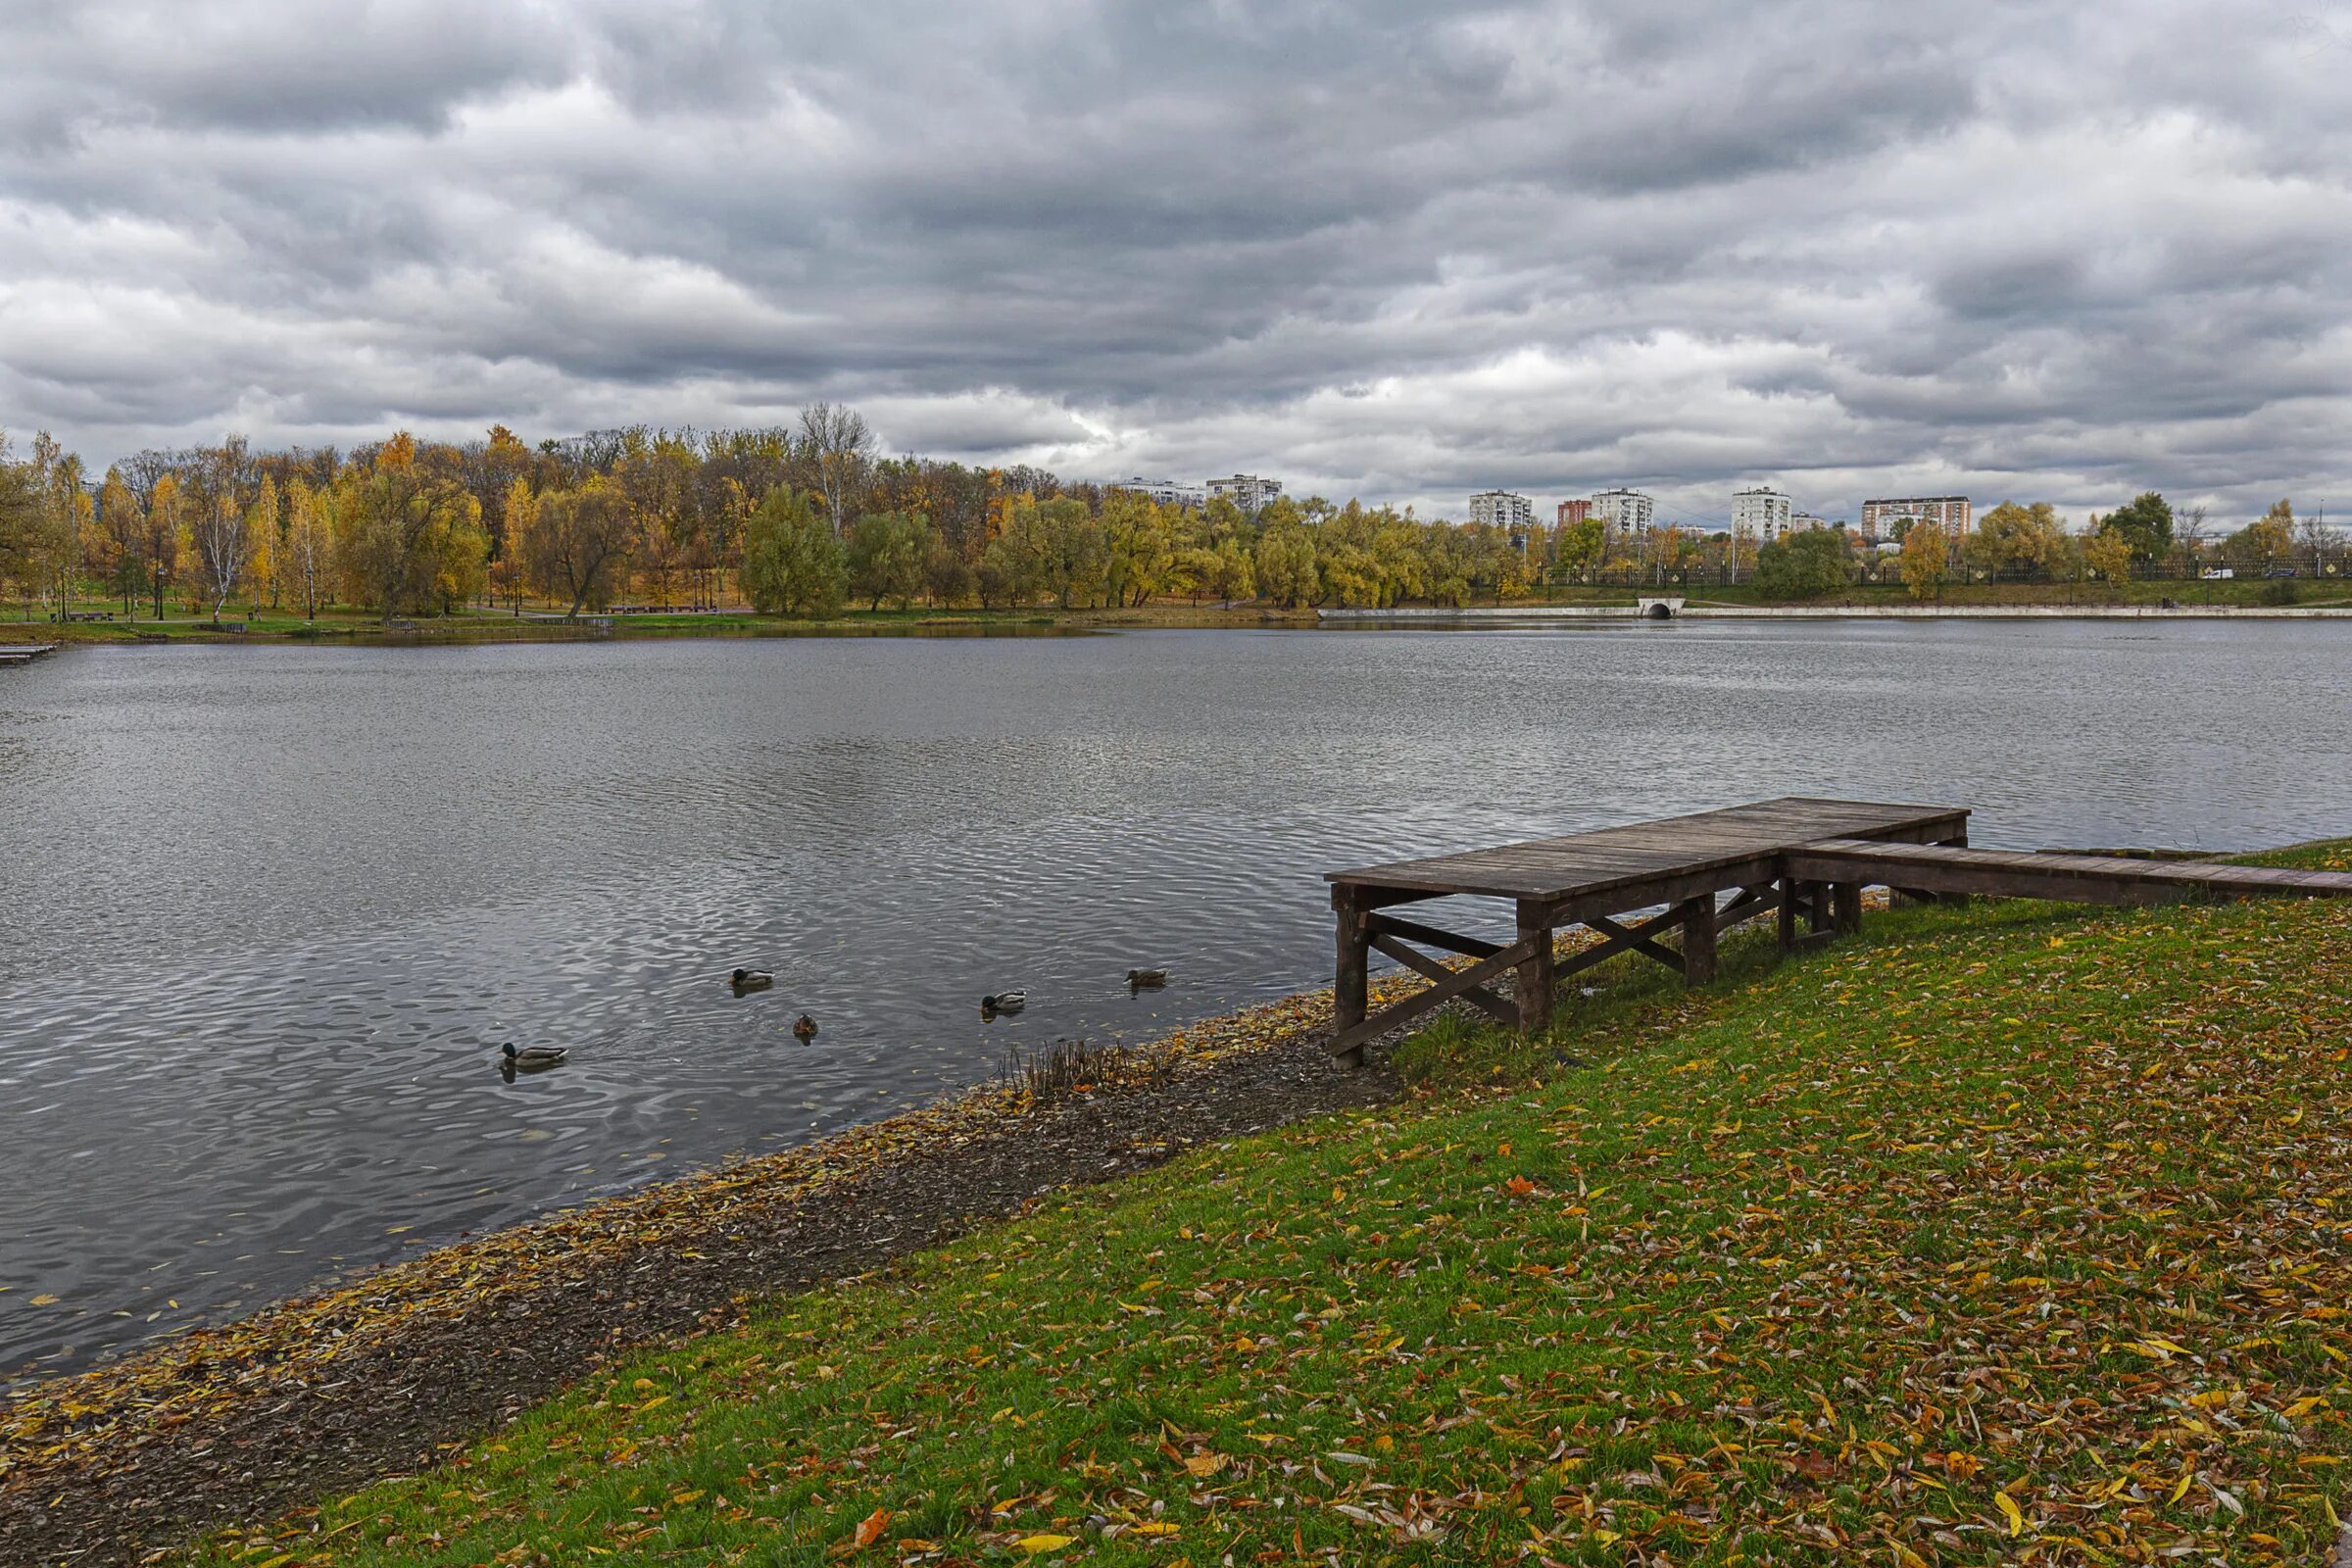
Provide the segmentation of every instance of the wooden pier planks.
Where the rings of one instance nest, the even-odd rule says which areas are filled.
[[[1893,885],[1929,892],[2127,906],[2184,901],[2256,897],[2352,897],[2352,873],[2223,865],[2207,862],[2124,859],[2111,857],[1994,852],[1927,845],[1893,845],[1835,840],[1797,847],[1787,855],[1788,874],[1798,878]]]
[[[1364,1043],[1457,997],[1528,1031],[1545,1027],[1557,979],[1629,951],[1676,967],[1694,985],[1715,977],[1717,935],[1740,921],[1773,913],[1783,951],[1860,930],[1865,887],[1882,884],[1912,899],[1962,900],[1973,895],[2115,905],[2261,897],[2352,897],[2352,873],[2231,866],[2203,861],[1967,848],[1967,808],[1789,797],[1745,806],[1461,853],[1326,873],[1337,922],[1338,960],[1333,1053],[1359,1060]],[[1511,900],[1517,939],[1506,948],[1386,912],[1400,904],[1458,895]],[[1375,948],[1432,980],[1433,986],[1368,1017],[1367,955]],[[1579,924],[1601,939],[1562,961],[1552,957],[1552,931]],[[1411,951],[1405,942],[1480,960],[1459,970]],[[1515,1006],[1486,986],[1511,968],[1517,970]],[[1627,916],[1661,906],[1666,911],[1630,925]],[[1658,939],[1680,928],[1679,951]]]
[[[1790,898],[1780,882],[1780,858],[1792,846],[1822,839],[1965,843],[1967,810],[1959,808],[1788,797],[1745,806],[1444,856],[1327,873],[1338,926],[1334,1053],[1359,1058],[1362,1044],[1456,996],[1530,1030],[1545,1026],[1559,968],[1552,956],[1552,931],[1568,926],[1589,925],[1602,941],[1569,960],[1568,973],[1625,951],[1643,953],[1701,984],[1714,976],[1716,934],[1733,923],[1776,911]],[[1514,905],[1517,937],[1507,950],[1382,911],[1400,904],[1457,895],[1505,899]],[[1433,979],[1433,987],[1369,1017],[1366,962],[1373,947]],[[1483,960],[1437,980],[1437,963],[1401,956],[1403,941]],[[1485,986],[1506,969],[1517,969],[1515,1007]],[[1666,913],[1630,927],[1617,918],[1659,905],[1671,906]],[[1679,951],[1656,939],[1679,927]],[[1715,903],[1724,891],[1738,895],[1726,909]]]

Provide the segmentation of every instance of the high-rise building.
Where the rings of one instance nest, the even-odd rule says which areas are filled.
[[[1592,503],[1586,499],[1559,502],[1556,511],[1556,526],[1563,527],[1584,521],[1591,515]]]
[[[1205,492],[1208,499],[1213,500],[1222,497],[1229,500],[1244,513],[1252,514],[1281,494],[1283,484],[1280,480],[1237,473],[1229,477],[1213,478],[1206,481]]]
[[[1615,488],[1598,492],[1592,498],[1590,514],[1599,516],[1612,532],[1627,535],[1646,533],[1650,527],[1654,511],[1654,501],[1644,493],[1625,488]]]
[[[1774,542],[1790,530],[1792,512],[1790,500],[1787,495],[1770,487],[1759,486],[1736,492],[1733,510],[1733,527],[1735,535],[1743,533],[1755,539],[1759,545]]]
[[[1171,480],[1149,480],[1138,476],[1126,481],[1112,482],[1105,488],[1142,494],[1158,504],[1194,508],[1202,507],[1205,499],[1204,486],[1189,485]]]
[[[1470,499],[1470,515],[1473,522],[1508,528],[1517,531],[1533,528],[1534,507],[1525,496],[1498,489],[1473,495]]]
[[[1891,536],[1895,521],[1906,518],[1933,522],[1940,526],[1954,543],[1968,536],[1974,516],[1970,499],[1964,496],[1915,498],[1886,498],[1867,500],[1863,503],[1859,532],[1866,542]]]

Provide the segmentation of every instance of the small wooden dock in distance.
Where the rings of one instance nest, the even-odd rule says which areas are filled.
[[[0,665],[28,662],[54,651],[54,645],[43,644],[39,645],[0,645]]]
[[[1864,889],[1884,885],[1898,896],[1929,902],[1982,895],[2118,905],[2255,897],[2352,897],[2352,874],[1969,849],[1966,808],[1793,797],[1608,829],[1326,874],[1338,925],[1334,1054],[1359,1061],[1364,1044],[1448,1002],[1460,1000],[1525,1031],[1547,1027],[1558,980],[1623,953],[1638,953],[1675,968],[1693,985],[1715,978],[1717,937],[1732,926],[1773,913],[1783,951],[1861,929]],[[1516,908],[1516,941],[1495,944],[1388,912],[1402,905],[1452,895],[1503,899]],[[1368,1016],[1368,956],[1375,950],[1423,975],[1431,985]],[[1582,925],[1601,940],[1563,958],[1554,957],[1553,932]],[[1506,971],[1516,971],[1512,1003],[1488,988]],[[1472,958],[1458,969],[1416,949]],[[1679,948],[1660,939],[1679,933]]]

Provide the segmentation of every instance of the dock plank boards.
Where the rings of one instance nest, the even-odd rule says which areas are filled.
[[[1774,911],[1783,952],[1861,929],[1864,887],[1883,884],[1907,897],[1963,899],[1972,895],[2114,905],[2260,897],[2352,897],[2352,874],[2227,865],[2199,860],[1968,848],[1966,808],[1788,797],[1751,805],[1326,873],[1339,928],[1333,1053],[1359,1059],[1365,1043],[1449,1000],[1462,999],[1498,1017],[1507,1011],[1484,983],[1517,968],[1516,1019],[1524,1030],[1546,1026],[1555,978],[1630,951],[1677,968],[1691,985],[1715,978],[1717,932],[1740,920]],[[1519,940],[1506,949],[1378,910],[1453,895],[1512,900]],[[1433,980],[1432,986],[1368,1018],[1365,958],[1374,948]],[[1601,940],[1561,963],[1552,958],[1551,932],[1580,924]],[[1460,969],[1410,952],[1405,941],[1474,958]],[[1668,912],[1629,924],[1633,916],[1662,906]],[[1657,939],[1681,928],[1680,951]],[[1799,912],[1813,934],[1798,936]]]
[[[1809,880],[1848,879],[1868,883],[1895,881],[1927,892],[1952,892],[2098,904],[2132,905],[2219,897],[2352,897],[2352,873],[2065,855],[2005,853],[1924,845],[1903,845],[1832,839],[1798,847],[1787,856],[1788,875]]]
[[[1337,886],[1382,888],[1435,896],[1475,895],[1558,902],[1679,872],[1690,872],[1772,855],[1792,846],[1823,839],[1867,839],[1965,832],[1965,808],[1788,797],[1745,806],[1459,853],[1326,873],[1325,880]]]

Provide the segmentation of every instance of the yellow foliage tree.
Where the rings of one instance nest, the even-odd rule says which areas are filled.
[[[1912,600],[1925,600],[1932,594],[1939,595],[1949,560],[1949,538],[1943,528],[1933,522],[1922,519],[1913,522],[1905,533],[1900,556],[1900,572]]]

